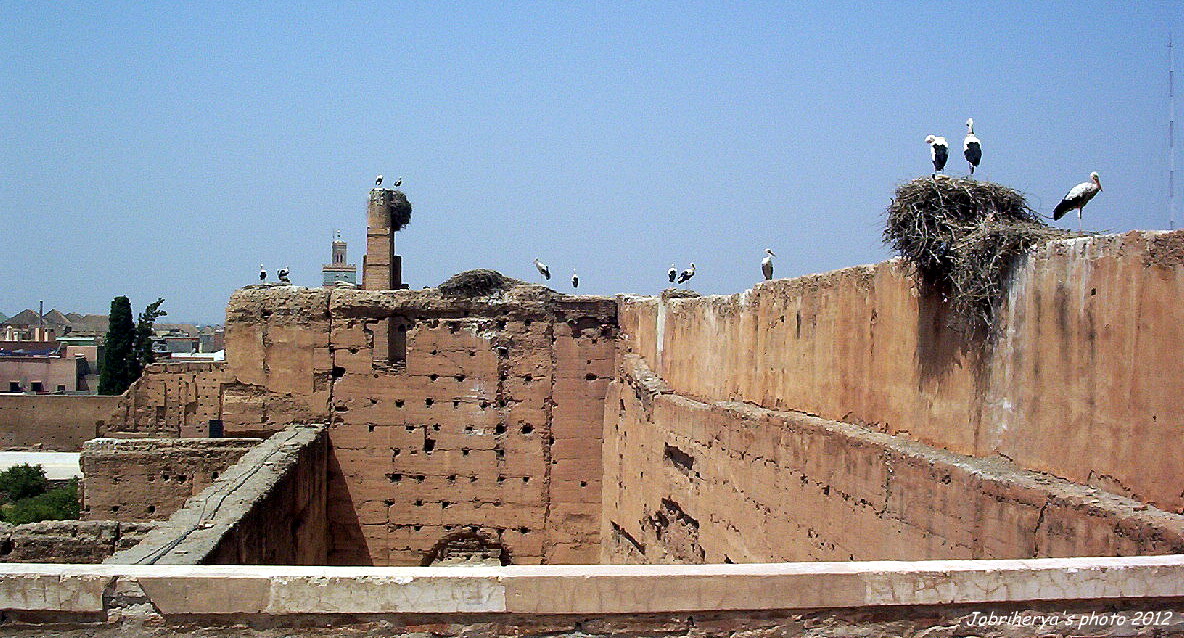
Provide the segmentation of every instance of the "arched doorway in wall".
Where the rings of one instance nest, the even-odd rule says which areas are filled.
[[[510,552],[495,534],[477,527],[470,527],[464,530],[448,534],[435,544],[425,555],[421,562],[421,566],[476,565],[507,565],[512,563]]]

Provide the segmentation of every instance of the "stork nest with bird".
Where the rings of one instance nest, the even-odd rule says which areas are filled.
[[[994,329],[996,310],[1006,293],[1008,277],[1016,257],[1036,245],[1073,236],[1072,232],[1047,226],[1018,191],[998,184],[958,178],[918,178],[900,186],[888,208],[884,240],[914,267],[924,287],[945,297],[952,311],[952,327],[972,332]]]

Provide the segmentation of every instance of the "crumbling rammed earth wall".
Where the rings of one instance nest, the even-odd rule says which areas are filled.
[[[771,409],[798,410],[906,436],[939,447],[974,456],[1004,455],[1022,467],[1097,486],[1173,511],[1184,510],[1178,460],[1184,451],[1184,404],[1178,400],[1184,376],[1184,232],[1141,232],[1054,242],[1031,252],[1019,269],[1002,313],[1002,337],[985,349],[946,327],[945,303],[920,295],[905,265],[897,261],[760,284],[739,295],[687,299],[628,298],[621,307],[621,330],[629,336],[623,347],[644,357],[649,367],[678,393],[710,401],[745,401]]]
[[[228,383],[222,404],[227,433],[268,431],[286,422],[329,421],[329,564],[415,565],[429,560],[440,543],[458,534],[475,533],[505,546],[513,563],[593,562],[598,555],[603,395],[614,369],[616,306],[614,299],[559,296],[538,286],[518,286],[488,298],[445,298],[437,290],[411,291],[311,290],[290,287],[246,288],[233,295],[227,313]]]
[[[943,302],[921,296],[898,261],[760,285],[740,295],[691,299],[625,299],[621,309],[623,367],[606,404],[604,560],[670,562],[972,557],[977,558],[1184,552],[1184,517],[1169,512],[1181,507],[1179,458],[1184,439],[1184,410],[1176,399],[1184,382],[1184,303],[1184,233],[1140,233],[1053,243],[1032,253],[1020,269],[1003,313],[1001,337],[985,347],[946,328]],[[1063,477],[1080,485],[1034,474],[1031,470]]]

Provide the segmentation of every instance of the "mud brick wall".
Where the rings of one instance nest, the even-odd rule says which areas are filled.
[[[1184,454],[1184,404],[1178,400],[1184,379],[1184,273],[1184,230],[1167,233],[1141,232],[1054,242],[1031,252],[1019,266],[1001,314],[1001,336],[993,343],[971,340],[949,328],[946,304],[920,294],[905,265],[896,261],[785,280],[762,282],[740,295],[691,299],[625,298],[620,315],[626,350],[640,355],[678,393],[714,401],[746,401],[774,410],[798,410],[899,434],[959,453],[980,456],[1004,455],[1023,467],[1098,486],[1173,511],[1184,510],[1178,459]]]
[[[167,519],[156,524],[139,544],[116,554],[104,562],[116,565],[198,565],[203,564],[266,565],[323,565],[326,557],[326,473],[327,443],[324,425],[293,424],[254,446],[204,490],[190,499]]]
[[[330,564],[416,565],[430,561],[441,546],[459,535],[474,535],[505,547],[512,563],[594,562],[598,554],[603,396],[615,368],[616,303],[613,299],[561,296],[537,286],[523,285],[483,298],[447,298],[434,291],[308,290],[284,287],[241,289],[228,306],[228,382],[223,414],[228,432],[274,428],[282,419],[311,420],[318,416],[330,422],[329,494]]]
[[[793,412],[775,411],[735,402],[705,403],[675,394],[634,355],[628,355],[621,380],[611,386],[607,400],[612,422],[606,436],[602,560],[607,563],[701,563],[864,560],[982,559],[1159,554],[1184,552],[1184,517],[1097,489],[1022,470],[1001,459],[986,460],[963,456],[868,429]]]
[[[256,439],[123,439],[101,438],[85,443],[80,459],[83,472],[83,495],[82,518],[128,522],[164,520],[184,504],[187,499],[200,492],[261,440]]]
[[[99,432],[99,436],[112,436],[121,438],[142,437],[205,437],[209,435],[208,421],[220,418],[225,365],[221,362],[195,362],[173,363],[163,362],[147,366],[142,375],[123,395],[113,417]]]
[[[120,397],[106,396],[79,396],[21,395],[17,396],[0,396],[0,448],[27,448],[38,447],[47,451],[79,452],[84,442],[96,436],[113,417],[120,402]]]
[[[48,521],[14,526],[0,523],[0,561],[12,563],[18,562],[91,564],[100,563],[116,552],[133,546],[140,541],[151,528],[151,524],[105,521]]]

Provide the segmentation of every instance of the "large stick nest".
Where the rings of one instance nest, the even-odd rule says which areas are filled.
[[[1006,293],[1008,275],[1016,257],[1035,245],[1071,236],[1070,232],[1045,225],[1019,192],[998,184],[953,178],[919,178],[900,186],[888,208],[884,240],[914,266],[924,286],[948,299],[956,327],[972,330],[993,328],[996,309]]]
[[[476,269],[463,272],[455,275],[439,285],[439,289],[442,295],[449,297],[484,297],[520,285],[527,285],[525,282],[505,276],[498,272],[485,269]]]

